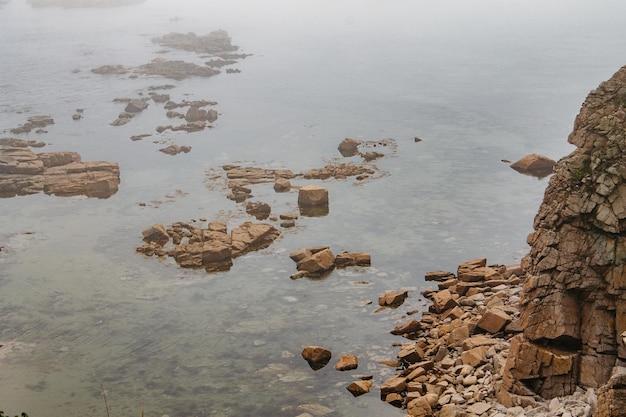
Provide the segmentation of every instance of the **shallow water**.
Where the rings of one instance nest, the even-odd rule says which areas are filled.
[[[621,21],[626,5],[617,1],[496,2],[426,1],[276,1],[263,5],[245,1],[213,2],[211,8],[188,1],[152,1],[121,9],[32,9],[22,0],[0,3],[0,131],[17,127],[30,115],[51,114],[57,122],[43,135],[29,134],[22,137],[46,141],[45,151],[68,150],[80,152],[84,160],[119,161],[122,181],[118,193],[106,200],[35,195],[0,200],[0,341],[0,410],[37,416],[106,415],[101,387],[105,389],[111,415],[174,416],[299,416],[309,403],[329,407],[336,416],[405,415],[379,401],[377,390],[355,399],[345,389],[354,374],[372,373],[377,384],[394,372],[377,361],[395,357],[398,338],[387,333],[408,311],[423,307],[424,272],[434,269],[453,270],[459,262],[484,255],[492,263],[517,263],[527,250],[525,241],[547,182],[515,173],[501,159],[515,160],[533,151],[557,159],[574,149],[565,141],[585,94],[623,65],[626,29]],[[398,148],[376,164],[384,175],[357,185],[351,180],[322,181],[330,194],[330,214],[324,217],[301,219],[269,248],[237,259],[231,271],[215,274],[179,269],[172,260],[147,259],[135,253],[144,228],[156,222],[222,219],[233,226],[249,219],[242,207],[226,199],[222,187],[207,183],[206,174],[232,162],[303,171],[340,159],[336,147],[345,136],[365,140],[394,139]],[[227,30],[242,52],[254,54],[236,65],[243,72],[175,82],[161,78],[102,76],[89,71],[103,64],[141,65],[160,55],[149,39],[174,31],[204,33],[221,28]],[[109,125],[123,108],[114,97],[135,97],[152,85],[176,84],[169,92],[174,100],[215,99],[220,116],[213,129],[191,134],[153,132],[164,121],[161,105],[154,105],[122,128]],[[297,248],[328,244],[333,251],[363,251],[372,254],[373,268],[338,270],[323,280],[289,280],[296,267],[287,255]],[[337,373],[331,365],[314,373],[299,355],[308,344],[326,345],[336,357],[345,352],[358,355],[361,362],[357,372]],[[270,184],[254,187],[255,200],[270,202],[275,213],[295,209],[297,193],[275,194]],[[412,290],[405,306],[374,314],[375,305],[361,306],[364,299],[376,301],[380,292],[404,288]],[[171,157],[158,152],[157,139],[193,147],[192,152]],[[194,54],[172,51],[166,58],[196,60]],[[151,132],[154,136],[134,143],[129,136]],[[82,121],[70,119],[76,108],[86,109]]]

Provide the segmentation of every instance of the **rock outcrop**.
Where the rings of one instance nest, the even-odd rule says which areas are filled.
[[[228,233],[227,224],[223,222],[213,221],[208,224],[206,228],[195,227],[187,223],[181,222],[174,223],[167,230],[162,224],[156,224],[145,229],[142,233],[145,244],[137,248],[136,251],[148,256],[172,256],[182,268],[203,268],[208,272],[229,270],[233,263],[232,260],[249,252],[266,248],[281,234],[272,224],[245,222]],[[170,239],[174,247],[165,247],[170,243]]]
[[[47,194],[62,196],[84,195],[89,197],[108,198],[117,192],[120,181],[120,173],[118,164],[106,162],[82,162],[79,154],[74,152],[56,152],[36,154],[27,148],[0,147],[0,197],[12,197],[18,195],[25,195],[43,192]]]
[[[626,364],[626,209],[626,66],[588,95],[574,124],[574,129],[567,140],[578,148],[557,164],[534,222],[534,232],[527,238],[532,250],[522,263],[526,274],[522,299],[521,324],[524,333],[513,340],[504,378],[504,388],[514,394],[535,392],[546,398],[570,394],[579,386],[597,388],[606,383],[614,372],[619,372]]]

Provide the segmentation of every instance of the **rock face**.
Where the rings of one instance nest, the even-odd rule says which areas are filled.
[[[622,336],[626,330],[626,67],[622,67],[614,76],[588,95],[574,124],[574,129],[567,140],[578,148],[557,164],[534,222],[534,232],[527,238],[532,250],[522,263],[526,274],[523,293],[521,323],[524,335],[513,340],[506,368],[512,373],[505,375],[505,388],[514,393],[529,389],[547,398],[571,394],[578,384],[585,387],[599,387],[608,381],[612,372],[626,365],[626,346]]]
[[[66,196],[84,195],[90,197],[107,198],[116,193],[120,182],[120,173],[118,164],[106,162],[81,162],[80,154],[73,152],[57,152],[36,154],[26,148],[10,148],[0,148],[0,197],[10,197],[37,193],[42,191],[47,194]]]

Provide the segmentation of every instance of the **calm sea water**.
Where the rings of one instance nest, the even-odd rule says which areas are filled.
[[[23,0],[0,2],[0,131],[16,127],[31,115],[50,114],[56,121],[47,134],[21,136],[46,141],[45,151],[74,150],[86,160],[119,161],[122,173],[119,193],[105,200],[34,195],[0,200],[0,342],[0,409],[14,414],[25,410],[32,416],[106,416],[102,387],[112,416],[184,416],[298,416],[310,403],[330,408],[333,416],[400,416],[405,414],[379,401],[377,390],[356,399],[345,390],[355,374],[372,374],[377,385],[394,372],[377,362],[396,356],[395,338],[387,332],[411,310],[423,307],[424,272],[434,269],[454,270],[459,262],[484,255],[492,263],[515,263],[528,251],[525,242],[547,181],[519,175],[502,162],[536,152],[557,159],[574,150],[565,140],[586,93],[626,63],[626,3],[619,1],[373,1],[221,1],[207,2],[151,0],[137,6],[113,9],[33,9]],[[206,175],[227,162],[303,171],[338,159],[336,147],[345,136],[365,140],[394,139],[398,148],[376,164],[385,175],[355,187],[352,180],[318,182],[329,189],[331,203],[328,217],[302,218],[268,249],[237,259],[231,271],[215,274],[179,269],[171,260],[147,259],[135,253],[145,226],[203,218],[227,220],[232,227],[248,219],[242,207],[226,199],[220,187],[207,187]],[[220,116],[214,129],[192,134],[155,133],[154,127],[165,122],[161,106],[153,105],[130,123],[119,128],[108,125],[122,109],[115,97],[136,97],[150,86],[172,83],[162,78],[93,75],[89,69],[106,64],[140,65],[162,55],[150,39],[173,31],[202,33],[225,28],[243,52],[254,54],[237,64],[242,73],[173,82],[171,99],[215,99]],[[373,268],[336,271],[324,280],[289,280],[296,267],[287,255],[297,248],[330,244],[332,251],[364,251],[372,254]],[[299,355],[308,344],[326,345],[335,355],[354,353],[361,361],[358,371],[340,374],[331,365],[314,373]],[[254,188],[255,200],[269,202],[277,213],[295,209],[297,194],[277,195],[266,185]],[[373,313],[379,293],[403,288],[411,290],[408,302],[398,310]],[[158,152],[157,140],[192,146],[192,152],[172,157]],[[171,51],[167,59],[199,60],[193,54]],[[129,141],[131,134],[154,133],[140,142]],[[76,107],[85,109],[82,121],[71,120]]]

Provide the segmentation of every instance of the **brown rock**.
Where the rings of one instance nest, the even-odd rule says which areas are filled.
[[[530,154],[511,164],[511,168],[523,174],[534,176],[540,178],[545,177],[553,173],[553,169],[556,163],[554,160],[538,154]]]
[[[335,268],[334,260],[334,256],[330,249],[325,249],[309,256],[298,262],[297,267],[298,271],[302,271],[313,277],[322,276]]]
[[[291,183],[290,182],[287,178],[282,178],[280,177],[275,179],[275,181],[273,189],[278,193],[286,192],[290,191],[291,187]]]
[[[406,382],[406,378],[401,376],[395,375],[388,379],[380,386],[381,394],[381,398],[385,399],[388,394],[393,393],[400,393],[406,390],[407,385]]]
[[[436,313],[441,313],[447,310],[458,306],[457,302],[454,299],[451,292],[447,289],[440,291],[436,292],[433,296],[433,308]]]
[[[338,149],[342,156],[346,157],[350,157],[358,154],[358,147],[361,142],[357,140],[349,138],[345,138],[338,147]]]
[[[394,291],[390,292],[386,292],[379,297],[378,302],[380,306],[385,307],[390,307],[395,308],[403,304],[405,299],[408,297],[408,291]]]
[[[231,230],[232,248],[232,254],[233,258],[240,256],[251,251],[265,248],[272,244],[275,239],[280,235],[280,231],[279,231],[271,225],[264,223],[258,223],[246,222]]]
[[[406,322],[394,328],[394,329],[389,332],[394,335],[402,335],[414,333],[421,330],[421,323],[417,320],[411,319]]]
[[[335,365],[335,369],[339,371],[344,371],[356,369],[358,368],[358,360],[357,356],[353,355],[344,355],[337,361],[339,362]]]
[[[351,383],[346,389],[355,397],[368,393],[373,385],[372,381],[368,380],[361,380]]]
[[[332,353],[328,349],[318,346],[308,346],[303,349],[302,353],[302,357],[307,361],[310,367],[314,370],[318,370],[326,366],[332,357]]]
[[[495,333],[499,332],[504,329],[505,326],[512,321],[512,318],[505,312],[499,308],[492,308],[487,310],[477,324],[478,327],[490,333]]]
[[[328,194],[328,190],[326,188],[314,185],[308,185],[299,189],[299,193],[298,200],[298,205],[302,207],[309,207],[328,206],[329,202]]]
[[[420,397],[410,401],[407,405],[407,412],[409,416],[416,417],[429,417],[433,416],[433,412],[431,407],[428,401],[425,397]]]
[[[161,245],[163,245],[169,241],[170,237],[168,233],[163,225],[158,223],[147,228],[142,232],[143,240],[147,242],[155,242]]]
[[[336,256],[335,261],[337,267],[360,266],[371,266],[371,255],[366,253],[358,253],[342,252]]]

